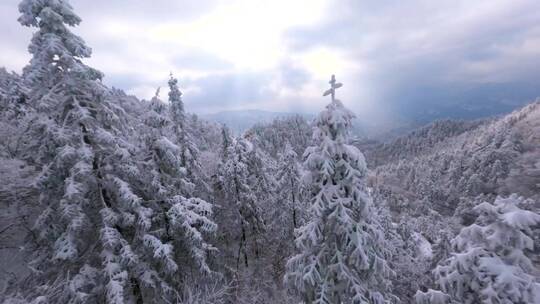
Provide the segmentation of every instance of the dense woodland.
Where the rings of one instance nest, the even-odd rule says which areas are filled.
[[[33,57],[20,75],[0,69],[0,303],[361,303],[474,304],[540,303],[540,101],[534,102],[505,116],[475,121],[438,121],[387,143],[358,138],[351,132],[354,115],[338,98],[340,85],[333,76],[325,95],[329,103],[312,122],[300,116],[283,117],[268,124],[257,124],[238,137],[225,126],[203,120],[185,110],[180,85],[174,75],[170,75],[168,96],[157,94],[148,102],[102,84],[103,73],[84,64],[92,50],[69,29],[82,22],[65,0],[23,0],[19,7],[21,25],[36,29],[28,50]]]

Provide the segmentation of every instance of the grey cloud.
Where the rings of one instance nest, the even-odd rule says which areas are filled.
[[[105,75],[104,82],[108,85],[117,88],[125,90],[129,90],[137,87],[143,85],[149,85],[148,80],[140,75],[131,74],[117,73],[110,73]],[[155,87],[157,88],[159,85]]]
[[[192,69],[203,70],[224,70],[234,68],[232,63],[222,59],[215,55],[203,50],[188,50],[187,53],[184,49],[181,54],[175,56],[173,60],[174,65],[178,68]]]
[[[6,0],[1,2],[0,3],[0,29],[2,29],[0,36],[0,43],[1,47],[0,52],[0,66],[20,72],[22,67],[20,64],[25,62],[30,58],[27,51],[27,47],[32,35],[32,30],[21,26],[17,21],[18,15],[18,1],[14,0]]]
[[[139,22],[165,22],[179,20],[188,21],[198,17],[212,8],[219,1],[215,0],[196,1],[184,0],[125,0],[94,0],[90,1],[86,0],[71,0],[70,2],[75,9],[85,20],[84,16],[91,17],[95,20],[100,19],[105,17],[120,20],[128,19],[135,20]],[[14,0],[7,0],[10,1],[18,2]]]
[[[540,44],[529,46],[534,54],[527,54],[530,50],[522,50],[530,40],[540,42],[540,1],[491,2],[491,6],[485,6],[482,11],[475,12],[473,5],[488,2],[452,1],[413,1],[403,5],[388,5],[388,1],[345,1],[333,4],[332,13],[325,22],[312,27],[303,27],[290,30],[286,38],[291,52],[301,53],[311,48],[322,47],[336,48],[347,54],[350,60],[367,63],[370,68],[355,75],[355,79],[374,89],[377,93],[378,103],[390,111],[416,118],[424,112],[436,113],[440,116],[456,114],[452,107],[471,108],[475,103],[482,107],[502,111],[508,110],[507,103],[521,104],[540,95],[538,87],[540,72],[536,67],[540,66]],[[515,94],[514,89],[520,89],[523,93]],[[485,108],[484,115],[491,114]]]
[[[281,83],[284,86],[291,89],[299,89],[303,85],[310,81],[312,77],[308,71],[300,67],[296,66],[291,61],[285,61],[279,68],[279,72]]]
[[[230,74],[219,74],[197,79],[186,79],[182,82],[187,86],[195,86],[201,89],[200,92],[191,95],[187,94],[183,97],[186,105],[196,112],[213,112],[229,108],[230,109],[242,107],[247,108],[257,108],[257,103],[272,98],[268,94],[269,92],[265,89],[265,85],[269,82],[271,76],[266,73],[232,73]]]

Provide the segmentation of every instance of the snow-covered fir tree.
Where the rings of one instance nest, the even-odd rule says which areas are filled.
[[[231,237],[235,239],[238,244],[238,253],[236,257],[236,269],[240,266],[241,262],[248,268],[250,258],[257,254],[260,249],[259,238],[265,227],[261,209],[254,187],[253,182],[250,178],[251,154],[253,150],[253,146],[250,141],[244,138],[235,138],[231,144],[227,153],[228,156],[220,174],[221,181],[227,202],[227,208],[232,208],[232,212],[236,214],[232,229],[236,231]]]
[[[287,230],[292,231],[298,227],[302,209],[300,205],[301,197],[301,169],[298,162],[298,156],[290,144],[286,142],[284,149],[279,158],[278,162],[279,166],[276,174],[278,198],[279,208],[278,206],[280,225],[281,227]]]
[[[145,124],[146,124],[153,130],[155,134],[151,134],[153,137],[158,136],[165,135],[166,127],[171,125],[171,120],[167,112],[167,106],[159,97],[160,91],[160,87],[156,91],[155,96],[153,96],[148,106],[143,119]]]
[[[232,143],[232,139],[230,133],[230,131],[226,125],[221,126],[221,131],[222,145],[220,153],[220,157],[223,161],[227,159],[228,153],[229,148]]]
[[[108,89],[101,84],[101,73],[83,64],[81,58],[90,57],[90,51],[82,39],[70,33],[68,26],[77,25],[80,21],[66,0],[23,0],[18,8],[22,14],[19,20],[23,25],[38,27],[29,48],[33,58],[24,71],[24,78],[30,87],[29,102],[38,110],[39,120],[31,131],[42,134],[30,145],[42,170],[36,185],[40,195],[40,211],[33,228],[34,243],[27,247],[33,258],[29,264],[32,274],[18,285],[25,287],[10,292],[12,300],[19,299],[41,303],[133,303],[147,302],[164,303],[181,301],[182,283],[186,278],[183,266],[194,265],[203,273],[211,272],[205,262],[206,250],[210,248],[203,239],[204,232],[215,231],[215,224],[208,218],[212,213],[211,205],[195,197],[187,198],[177,194],[179,189],[168,190],[152,189],[154,179],[146,179],[147,164],[137,156],[143,155],[141,147],[130,143],[134,133],[127,118],[126,111],[113,101]],[[174,157],[181,154],[178,148],[162,137],[157,141],[168,163],[162,165],[175,170],[180,167]]]
[[[67,75],[74,76],[89,83],[102,78],[102,73],[81,63],[81,59],[90,57],[91,50],[80,37],[74,34],[69,30],[68,26],[77,26],[82,20],[74,13],[70,4],[66,0],[48,1],[22,0],[19,6],[20,16],[19,21],[23,26],[38,27],[38,31],[34,33],[31,43],[28,49],[32,57],[29,65],[24,68],[23,75],[26,83],[31,88],[30,97],[35,106],[44,109],[57,107],[64,100],[57,94],[62,94],[68,85],[76,85],[67,81],[75,77],[66,77]]]
[[[383,233],[374,216],[371,198],[366,187],[365,179],[367,172],[364,156],[357,148],[348,144],[349,132],[354,114],[335,98],[335,90],[341,86],[333,75],[330,82],[331,88],[323,95],[332,95],[331,103],[316,117],[313,137],[315,145],[308,148],[304,154],[306,171],[305,182],[310,184],[311,193],[309,214],[307,223],[298,229],[296,240],[298,251],[287,263],[287,272],[285,279],[301,296],[305,303],[384,303],[392,298],[386,293],[389,282],[387,278],[392,272],[385,259],[385,246]]]
[[[520,207],[529,203],[516,195],[512,195],[506,198],[499,197],[492,203],[484,202],[474,208],[480,214],[475,223],[462,229],[458,236],[452,240],[453,252],[451,257],[441,263],[434,271],[437,282],[441,288],[450,298],[458,303],[470,304],[475,303],[491,304],[498,303],[509,303],[520,304],[540,302],[540,284],[537,279],[540,271],[534,265],[531,259],[538,242],[537,236],[534,231],[540,223],[540,214],[529,210],[525,210]],[[428,303],[434,304],[445,303],[445,297],[440,296]],[[427,295],[422,296],[419,292],[418,298],[425,299]]]
[[[181,265],[192,270],[194,266],[200,273],[208,274],[212,272],[207,264],[207,253],[216,249],[206,241],[205,237],[216,232],[217,225],[210,219],[213,213],[213,206],[205,200],[193,196],[195,186],[182,163],[182,150],[173,140],[162,134],[167,134],[166,130],[173,122],[168,119],[166,105],[158,99],[159,89],[155,97],[151,100],[149,112],[145,119],[150,128],[147,143],[144,147],[148,153],[140,163],[142,167],[140,171],[143,178],[141,184],[146,196],[158,203],[154,206],[159,236],[173,243],[175,248],[179,251],[176,256],[177,261],[182,261]],[[195,279],[186,277],[183,279]],[[184,254],[189,251],[189,255]]]
[[[201,165],[199,159],[199,151],[193,140],[187,121],[183,102],[181,98],[182,94],[178,87],[178,80],[171,75],[168,82],[169,88],[169,96],[170,112],[173,132],[176,137],[176,141],[180,149],[180,160],[182,165],[185,169],[188,177],[195,186],[193,194],[201,195],[209,192],[209,187],[206,183],[201,169]]]
[[[301,169],[298,160],[298,156],[287,141],[285,146],[279,156],[277,169],[275,173],[276,178],[275,201],[269,203],[265,209],[268,219],[268,224],[269,230],[266,237],[270,244],[265,251],[272,253],[269,259],[272,267],[270,271],[277,286],[282,286],[286,263],[289,258],[294,252],[294,229],[303,223],[305,208],[303,208],[301,193]]]
[[[442,233],[438,239],[437,240],[433,247],[433,255],[431,259],[432,264],[432,268],[435,268],[440,262],[445,260],[449,257],[451,250],[450,233],[446,231],[442,231]]]

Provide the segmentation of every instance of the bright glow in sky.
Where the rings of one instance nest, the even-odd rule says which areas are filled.
[[[175,22],[158,25],[151,28],[147,33],[149,38],[159,42],[177,44],[197,49],[215,51],[217,56],[232,63],[239,69],[266,69],[274,67],[282,57],[286,56],[286,48],[281,38],[289,27],[315,24],[323,15],[323,2],[319,0],[307,1],[274,0],[272,1],[240,1],[230,4],[220,4],[207,14],[192,22],[187,23]]]
[[[203,0],[199,1],[139,0],[71,0],[72,5],[84,21],[75,30],[95,51],[87,63],[105,72],[107,83],[143,98],[149,99],[160,85],[164,87],[170,71],[180,79],[187,110],[202,113],[240,109],[260,109],[279,111],[318,112],[327,102],[320,94],[327,88],[329,76],[335,73],[344,86],[337,95],[363,119],[382,122],[405,116],[414,119],[429,112],[443,116],[457,105],[476,103],[479,108],[502,103],[517,105],[540,94],[540,0],[445,0],[435,1],[413,0],[406,3],[375,0]],[[32,31],[17,24],[17,0],[3,0],[0,4],[0,65],[19,72],[29,58],[26,50]]]

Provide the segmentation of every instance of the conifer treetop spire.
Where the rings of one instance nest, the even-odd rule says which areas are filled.
[[[329,83],[331,87],[326,91],[324,92],[323,96],[326,96],[331,95],[331,98],[333,102],[335,99],[335,90],[343,86],[343,84],[336,81],[335,75],[332,75],[330,80]]]
[[[36,60],[44,61],[45,66],[50,62],[54,62],[63,66],[72,67],[70,58],[87,58],[91,56],[91,49],[85,44],[84,40],[70,31],[68,27],[73,27],[79,25],[81,21],[80,17],[75,14],[71,5],[65,0],[22,0],[19,5],[18,9],[21,14],[18,20],[23,26],[40,28],[34,35],[29,50]]]
[[[101,81],[103,73],[84,64],[82,60],[91,56],[92,50],[86,44],[82,38],[71,32],[70,27],[78,26],[81,20],[74,11],[68,0],[22,0],[18,7],[20,14],[18,21],[24,26],[31,27],[39,29],[34,33],[28,49],[32,57],[29,64],[23,70],[23,76],[27,85],[33,87],[31,98],[38,100],[50,93],[49,90],[62,82],[71,82],[75,79],[82,81],[89,81],[88,84],[92,85],[96,91],[101,91],[100,85],[96,85],[96,81]],[[54,104],[42,99],[39,104],[45,108],[54,108]],[[76,87],[72,84],[65,84],[69,87]],[[58,98],[48,98],[54,100]]]
[[[171,72],[170,77],[168,82],[169,88],[169,101],[171,108],[172,113],[172,117],[175,122],[182,131],[183,131],[185,120],[184,105],[182,99],[182,93],[178,86],[178,81]]]
[[[182,95],[182,92],[179,90],[178,85],[178,81],[171,72],[170,74],[170,77],[168,82],[170,90],[169,95],[171,101],[178,101]]]
[[[178,86],[178,82],[177,78],[174,77],[172,73],[171,72],[170,77],[168,82],[169,88],[169,101],[172,107],[175,108],[174,111],[179,113],[175,113],[183,116],[184,114],[184,107],[183,102],[181,97],[183,95]]]

